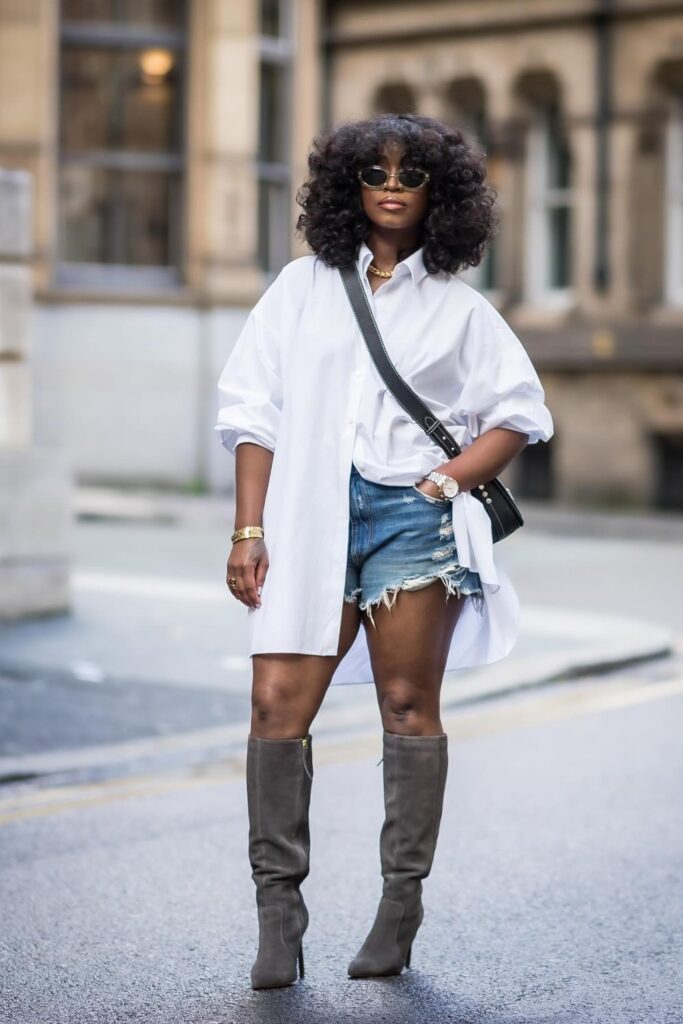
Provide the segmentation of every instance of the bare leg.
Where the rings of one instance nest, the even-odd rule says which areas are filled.
[[[465,599],[453,594],[449,596],[443,583],[437,579],[425,587],[416,591],[400,590],[391,609],[382,603],[372,610],[376,628],[367,628],[366,633],[382,722],[386,731],[407,735],[437,735],[443,732],[440,717],[440,691],[450,644]]]
[[[384,885],[373,926],[348,969],[350,977],[383,977],[397,973],[410,964],[412,944],[423,918],[422,881],[430,873],[440,825],[448,762],[447,740],[440,718],[440,689],[450,643],[464,599],[448,595],[443,583],[438,579],[418,591],[399,591],[391,608],[379,604],[374,628],[366,629],[383,725],[383,767],[385,818],[380,837],[380,855]]]
[[[252,657],[253,668],[251,735],[261,738],[293,738],[305,736],[320,707],[335,670],[352,645],[360,626],[360,613],[356,604],[344,602],[340,632],[340,641],[337,656],[325,656],[294,654],[259,654]]]
[[[344,602],[338,655],[259,654],[253,657],[252,721],[247,754],[247,791],[249,815],[249,853],[253,879],[256,885],[259,920],[259,951],[251,972],[252,988],[271,988],[292,984],[304,972],[303,937],[308,925],[308,912],[300,888],[309,871],[310,834],[308,817],[313,770],[312,747],[309,728],[321,704],[335,669],[352,644],[360,625],[360,613],[357,606]]]

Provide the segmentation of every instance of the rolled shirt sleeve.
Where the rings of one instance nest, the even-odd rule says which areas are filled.
[[[282,381],[278,333],[265,319],[263,297],[250,313],[226,362],[218,382],[219,406],[215,429],[219,434],[221,444],[234,455],[238,445],[243,442],[252,442],[274,451],[276,444],[282,407]]]
[[[545,393],[537,373],[521,341],[496,309],[483,298],[481,304],[474,308],[469,336],[476,350],[461,398],[462,406],[467,415],[472,436],[476,437],[495,427],[509,428],[528,435],[528,444],[550,440],[554,432],[553,420],[545,402]]]

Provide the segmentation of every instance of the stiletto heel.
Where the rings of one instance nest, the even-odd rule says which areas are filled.
[[[302,739],[271,739],[249,736],[247,754],[247,789],[249,824],[249,854],[255,886],[259,926],[258,954],[251,970],[251,984],[254,989],[276,988],[291,985],[304,974],[303,937],[308,925],[308,911],[299,887],[309,873],[310,848],[309,807],[313,773],[312,738],[309,734]]]
[[[434,856],[442,812],[448,761],[447,736],[405,736],[384,731],[383,747],[385,820],[380,834],[380,857],[384,882],[380,901],[373,924],[361,948],[349,965],[348,973],[351,978],[374,978],[396,975],[411,965],[412,943],[423,921],[422,881],[429,875]]]

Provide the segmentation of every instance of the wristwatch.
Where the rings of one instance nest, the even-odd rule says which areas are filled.
[[[451,500],[456,497],[460,490],[459,484],[454,478],[436,471],[432,471],[425,478],[433,481],[438,485],[443,497]]]

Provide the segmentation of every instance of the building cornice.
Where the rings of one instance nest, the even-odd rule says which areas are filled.
[[[549,31],[580,26],[592,27],[596,20],[607,18],[616,22],[650,19],[683,14],[683,2],[673,0],[656,3],[632,3],[627,6],[618,4],[618,0],[607,11],[599,4],[582,5],[578,10],[558,10],[557,13],[534,16],[521,11],[514,16],[503,18],[487,17],[482,12],[476,21],[443,20],[422,26],[396,24],[400,16],[400,5],[395,5],[393,22],[389,27],[380,29],[375,25],[369,30],[328,27],[321,33],[321,44],[327,49],[370,47],[400,43],[412,44],[448,38],[467,38],[519,33],[529,31]],[[345,5],[330,3],[329,16],[333,19],[335,8]],[[449,13],[454,14],[453,5],[449,5]]]

